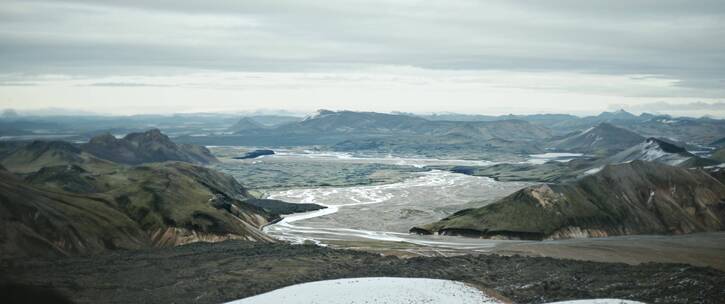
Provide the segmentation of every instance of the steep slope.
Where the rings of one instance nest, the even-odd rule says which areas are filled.
[[[593,127],[584,131],[552,142],[550,146],[558,151],[587,153],[604,155],[624,150],[645,140],[645,138],[635,133],[608,123],[601,123]]]
[[[27,176],[25,181],[15,177],[9,179],[7,171],[3,177],[2,194],[3,215],[2,222],[12,236],[0,240],[7,247],[6,241],[22,244],[35,244],[37,238],[58,248],[51,252],[66,254],[89,254],[121,248],[126,249],[154,246],[173,246],[199,241],[218,241],[230,239],[240,239],[256,241],[274,241],[258,229],[280,217],[243,201],[253,199],[233,178],[209,169],[182,162],[166,162],[134,167],[118,167],[111,173],[92,173],[81,164],[45,168],[37,173]],[[16,248],[15,254],[22,256],[44,255],[45,247]],[[38,215],[51,218],[52,225],[38,221]]]
[[[111,207],[112,203],[104,198],[90,195],[84,196],[46,190],[29,185],[9,172],[0,170],[0,233],[0,257],[43,256],[58,256],[76,254],[93,254],[116,248],[132,249],[148,247],[150,242],[148,237],[137,224],[121,212]]]
[[[709,145],[715,147],[721,148],[725,148],[725,137],[724,137],[710,143]]]
[[[83,152],[76,146],[70,143],[61,141],[34,141],[26,145],[12,145],[11,147],[3,157],[0,162],[4,167],[13,172],[26,173],[37,171],[45,167],[62,165],[70,163],[75,163],[88,161],[93,157]]]
[[[722,162],[725,162],[725,148],[721,148],[719,149],[714,151],[711,156],[712,159]]]
[[[204,147],[192,145],[177,145],[157,129],[153,129],[142,133],[130,133],[120,140],[108,133],[94,137],[88,143],[81,145],[81,149],[100,158],[126,164],[136,164],[165,161],[181,161],[199,164],[205,164],[217,162],[216,158]]]
[[[635,160],[652,161],[673,166],[681,166],[685,167],[696,166],[705,166],[717,164],[717,161],[701,158],[689,152],[684,148],[668,142],[655,138],[648,138],[643,142],[605,159],[603,163],[612,164],[630,162]]]
[[[435,223],[420,227],[411,228],[411,232],[422,233],[437,233],[449,235],[464,235],[488,238],[553,239],[638,234],[680,234],[725,229],[725,184],[701,169],[688,169],[641,161],[635,161],[628,163],[608,166],[599,172],[568,184],[546,184],[525,188],[492,204],[476,209],[463,210]]]

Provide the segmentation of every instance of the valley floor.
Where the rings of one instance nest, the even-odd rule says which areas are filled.
[[[679,264],[648,263],[634,266],[621,263],[603,263],[535,257],[484,255],[473,256],[401,258],[357,251],[339,250],[307,245],[267,244],[238,241],[228,241],[214,244],[198,243],[172,248],[141,251],[122,251],[99,256],[66,258],[51,260],[1,260],[2,276],[0,282],[10,282],[54,289],[77,303],[218,303],[240,299],[299,283],[345,278],[370,277],[409,277],[453,280],[470,284],[499,297],[517,303],[542,303],[572,299],[615,298],[634,300],[650,303],[719,303],[725,296],[725,273],[716,269]]]

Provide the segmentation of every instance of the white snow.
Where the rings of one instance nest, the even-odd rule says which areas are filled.
[[[645,304],[642,302],[628,300],[614,299],[589,299],[587,300],[579,300],[567,301],[557,302],[547,303],[550,304]]]
[[[603,165],[602,167],[598,167],[590,169],[584,172],[584,175],[589,175],[594,174],[602,170],[603,169]]]
[[[413,278],[374,277],[376,278],[356,278],[321,281],[299,284],[275,290],[267,293],[231,302],[229,304],[258,304],[279,303],[294,304],[313,303],[320,304],[347,303],[351,304],[364,303],[392,304],[417,303],[484,304],[497,304],[502,302],[485,294],[480,290],[460,282],[445,280]]]
[[[460,282],[436,279],[416,278],[371,277],[369,278],[355,278],[331,280],[312,282],[293,285],[255,296],[229,302],[226,304],[266,304],[270,303],[303,304],[311,303],[320,304],[334,304],[338,303],[355,304],[371,303],[382,304],[440,303],[455,304],[501,304],[505,302],[490,296],[478,289]],[[615,299],[586,299],[547,303],[551,304],[645,304],[637,301]]]
[[[586,134],[590,132],[595,129],[595,127],[591,127],[581,132],[580,135]]]
[[[535,164],[543,164],[551,160],[562,162],[568,162],[572,160],[583,156],[583,153],[545,153],[541,154],[533,154],[528,156],[530,157],[527,161],[528,163]]]
[[[636,146],[621,152],[610,158],[612,163],[627,163],[636,160],[640,160],[657,162],[673,166],[676,166],[692,158],[691,155],[684,153],[668,153],[661,148],[660,144],[655,141],[648,140],[642,143],[641,143]]]

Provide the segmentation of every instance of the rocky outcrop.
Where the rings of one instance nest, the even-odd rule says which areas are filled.
[[[262,149],[258,150],[255,150],[247,152],[243,155],[236,157],[232,157],[235,159],[252,159],[268,155],[273,155],[276,153],[272,150]]]
[[[650,162],[635,161],[628,163],[607,166],[597,173],[567,184],[545,184],[525,188],[492,204],[476,209],[469,209],[458,212],[438,222],[411,229],[413,233],[473,236],[487,238],[528,239],[557,239],[637,234],[681,234],[725,229],[725,184],[704,170],[675,167]]]

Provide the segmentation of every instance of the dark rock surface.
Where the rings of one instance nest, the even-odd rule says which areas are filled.
[[[272,150],[262,149],[258,150],[255,150],[248,152],[241,156],[235,157],[233,158],[236,159],[252,159],[263,156],[268,155],[273,155],[276,153]]]
[[[3,277],[0,281],[33,286],[51,287],[77,303],[219,303],[251,296],[298,283],[330,279],[379,276],[434,278],[461,281],[496,292],[516,303],[542,303],[551,301],[590,298],[618,298],[642,301],[649,303],[720,303],[725,296],[725,273],[710,268],[696,267],[679,264],[660,264],[650,263],[634,266],[623,264],[590,262],[514,256],[510,257],[491,255],[426,258],[422,257],[406,259],[361,252],[331,249],[308,245],[266,244],[236,241],[229,241],[215,244],[199,243],[172,248],[137,251],[117,252],[101,256],[66,258],[51,260],[7,260],[0,262]]]
[[[268,199],[246,199],[244,203],[260,208],[273,215],[280,215],[312,211],[323,209],[328,207],[310,203],[290,203],[278,200]]]
[[[96,136],[87,143],[80,146],[83,150],[100,158],[120,163],[133,165],[152,162],[175,161],[180,161],[198,164],[206,164],[218,161],[209,150],[201,146],[186,144],[177,145],[169,137],[162,133],[157,129],[153,129],[140,133],[130,133],[123,138],[119,139],[108,133]]]

